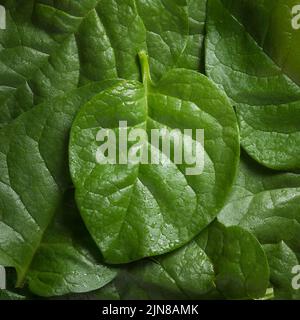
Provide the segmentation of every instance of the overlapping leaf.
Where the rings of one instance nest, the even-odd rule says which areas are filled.
[[[240,173],[232,194],[227,204],[222,210],[219,216],[219,220],[226,225],[239,225],[255,233],[260,242],[264,244],[274,244],[284,241],[299,255],[300,251],[299,233],[300,229],[300,212],[299,208],[300,204],[300,178],[299,174],[287,173],[275,173],[264,169],[248,158],[246,158],[241,164]]]
[[[298,29],[294,27],[293,19],[298,11],[294,9],[299,5],[299,1],[295,0],[258,0],[254,1],[250,0],[237,1],[231,0],[222,0],[225,6],[245,28],[250,35],[254,38],[256,42],[272,59],[281,69],[283,73],[287,75],[300,86],[300,34]]]
[[[0,133],[1,149],[0,229],[0,263],[7,266],[14,266],[18,272],[18,286],[30,279],[31,290],[41,295],[62,294],[71,291],[86,291],[103,285],[108,277],[103,277],[102,281],[97,281],[101,272],[96,262],[93,270],[87,254],[85,258],[80,253],[84,248],[88,251],[92,248],[84,243],[73,248],[73,226],[64,226],[65,220],[60,218],[60,228],[54,229],[53,220],[57,215],[57,208],[62,206],[64,191],[71,185],[67,165],[67,147],[68,133],[74,116],[82,103],[101,90],[101,85],[83,89],[78,92],[71,91],[78,86],[96,80],[120,77],[138,79],[140,75],[139,67],[136,58],[137,51],[143,49],[148,50],[155,77],[159,78],[161,74],[177,63],[187,45],[189,29],[186,1],[98,1],[94,0],[80,1],[22,1],[1,1],[0,4],[5,6],[7,14],[7,29],[0,31],[0,58],[1,86],[0,95],[1,107],[0,124],[3,128]],[[53,249],[45,241],[63,237],[64,232],[65,253],[57,251],[53,256]],[[63,265],[59,259],[60,253],[64,259],[70,258],[70,268],[58,270]],[[85,268],[93,273],[91,277],[80,278],[79,268]],[[44,264],[51,256],[54,262],[45,269]],[[67,283],[66,277],[73,283]],[[112,277],[113,272],[107,272]]]
[[[222,209],[218,219],[227,226],[232,225],[238,225],[254,233],[258,239],[263,244],[267,244],[266,248],[271,270],[271,282],[274,282],[276,296],[282,297],[290,297],[297,294],[293,290],[289,281],[291,277],[292,263],[297,264],[297,256],[299,259],[300,245],[299,241],[300,221],[300,175],[293,173],[278,173],[271,170],[267,170],[257,164],[252,160],[245,156],[241,164],[240,173],[230,198],[226,206]],[[280,244],[283,240],[286,244]]]
[[[0,70],[1,74],[0,91],[1,112],[0,119],[0,126],[6,125],[25,111],[49,98],[63,94],[75,88],[80,84],[120,77],[128,79],[138,79],[140,74],[136,57],[137,52],[141,50],[148,50],[153,70],[153,76],[158,78],[181,59],[185,59],[183,53],[189,40],[189,26],[187,9],[185,0],[171,1],[167,0],[146,2],[138,0],[122,0],[110,1],[106,0],[70,1],[65,0],[57,2],[42,0],[31,0],[11,1],[1,0],[0,4],[5,6],[7,14],[7,29],[0,31]]]
[[[90,85],[64,96],[38,106],[20,116],[0,131],[0,165],[1,169],[0,188],[0,265],[16,267],[18,275],[17,285],[22,286],[30,276],[33,290],[44,295],[57,292],[66,294],[73,285],[69,284],[61,285],[68,278],[73,281],[74,289],[76,276],[81,278],[76,280],[78,284],[78,290],[86,290],[90,284],[100,287],[106,283],[95,282],[101,269],[105,274],[105,268],[95,264],[100,260],[94,260],[95,265],[93,267],[92,256],[87,253],[91,250],[90,245],[86,246],[83,233],[82,239],[73,239],[73,233],[77,230],[76,224],[66,218],[70,223],[64,227],[64,218],[59,219],[59,209],[64,201],[63,195],[70,185],[67,157],[68,135],[72,121],[80,105],[81,105],[112,82]],[[60,252],[56,250],[56,256],[51,253],[51,242],[56,240],[65,242],[65,258],[70,257],[70,262],[62,262],[66,269],[59,270],[61,279],[55,274],[59,265],[55,264]],[[75,269],[84,269],[88,272],[94,271],[94,282],[88,276],[84,279]],[[53,265],[48,263],[45,268],[46,258],[50,259],[51,254],[53,259]],[[107,276],[113,278],[115,272],[108,271]],[[47,281],[52,284],[52,288],[45,288]],[[46,275],[40,272],[48,270],[48,281]],[[87,251],[86,255],[82,254],[83,250]],[[68,209],[63,215],[68,215]],[[44,250],[47,245],[50,250]]]
[[[206,47],[206,70],[209,77],[223,89],[231,99],[236,109],[241,131],[241,143],[243,147],[253,158],[267,167],[275,169],[294,170],[300,168],[300,129],[299,125],[300,111],[300,87],[288,77],[282,61],[278,66],[267,54],[275,50],[267,46],[266,53],[264,43],[271,36],[267,29],[268,24],[261,30],[260,39],[256,41],[248,32],[248,25],[253,26],[249,20],[253,18],[249,13],[250,1],[244,1],[239,4],[229,0],[210,0],[208,6],[208,13]],[[290,6],[283,6],[283,1],[279,1],[276,5],[269,6],[277,8],[269,18],[278,20],[278,10],[287,8]],[[281,33],[282,37],[289,38],[289,33]],[[297,40],[293,37],[294,44],[298,48]],[[272,53],[276,62],[280,59]],[[259,9],[256,14],[261,18]],[[264,9],[261,15],[265,18]],[[241,21],[237,20],[242,16]]]
[[[299,33],[291,28],[291,7],[298,3],[293,0],[263,0],[255,1],[209,0],[206,13],[206,0],[87,0],[83,1],[67,0],[0,0],[7,10],[7,29],[0,32],[0,264],[17,269],[17,286],[27,285],[34,294],[47,297],[75,293],[81,294],[67,297],[74,299],[174,299],[263,298],[268,286],[272,285],[276,299],[299,299],[299,293],[292,288],[292,268],[297,265],[300,254],[299,232],[300,174],[275,172],[259,165],[244,154],[239,176],[227,205],[222,209],[233,180],[238,159],[238,136],[234,115],[225,97],[206,79],[195,72],[175,68],[204,70],[203,38],[207,14],[206,72],[227,94],[235,107],[241,131],[242,145],[249,155],[263,165],[276,170],[299,170],[300,104]],[[144,165],[99,168],[94,159],[96,129],[115,126],[119,120],[128,120],[129,127],[152,128],[205,128],[205,173],[196,177],[184,175],[186,166],[167,165],[162,168]],[[169,253],[126,266],[115,280],[116,270],[103,264],[101,253],[91,239],[74,205],[67,159],[68,134],[75,114],[84,105],[74,125],[71,146],[71,167],[77,190],[77,201],[89,231],[108,262],[126,262],[175,250]],[[147,51],[155,85],[142,84],[137,52]],[[15,299],[34,298],[25,290],[13,290],[14,283],[10,283],[9,289],[0,291],[0,299]],[[219,221],[208,225],[220,210]],[[95,81],[103,82],[73,90]],[[186,245],[205,226],[200,235]]]
[[[292,287],[293,282],[293,278],[295,275],[293,272],[294,267],[298,265],[298,260],[294,252],[283,242],[277,243],[279,244],[264,245],[264,249],[267,255],[271,273],[270,280],[274,288],[274,295],[276,299],[288,299],[299,300],[300,298],[299,291]]]
[[[239,227],[226,227],[215,221],[200,235],[194,240],[185,246],[171,253],[132,264],[127,266],[111,284],[86,296],[76,295],[71,297],[76,299],[83,298],[99,300],[106,299],[122,300],[141,299],[151,300],[178,299],[182,300],[193,299],[222,299],[227,298],[250,299],[264,296],[269,283],[269,270],[265,254],[261,246],[252,234]]]

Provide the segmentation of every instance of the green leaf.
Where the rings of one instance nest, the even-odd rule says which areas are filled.
[[[196,240],[196,241],[204,250],[213,263],[216,275],[216,287],[226,298],[231,299],[259,298],[265,295],[269,283],[269,269],[267,259],[263,249],[255,237],[247,231],[237,226],[230,227],[226,227],[216,221],[206,229]]]
[[[79,106],[112,82],[83,88],[77,92],[72,90],[78,86],[94,80],[103,80],[120,76],[130,79],[140,79],[140,72],[135,53],[143,49],[148,51],[153,77],[158,79],[176,64],[196,69],[196,35],[200,31],[189,27],[203,24],[203,1],[199,10],[192,10],[193,19],[188,21],[188,8],[185,0],[144,1],[134,0],[121,1],[89,0],[84,1],[66,0],[57,1],[47,0],[1,0],[0,4],[5,6],[7,13],[7,30],[0,30],[0,103],[2,107],[0,118],[0,177],[0,264],[16,268],[18,276],[17,287],[29,283],[30,289],[37,294],[45,296],[92,290],[105,284],[115,273],[100,264],[93,254],[93,246],[84,240],[85,234],[77,240],[73,238],[78,231],[72,222],[75,218],[64,202],[64,193],[71,185],[68,170],[66,149],[70,125]],[[57,238],[64,244],[64,249],[55,245]]]
[[[250,156],[267,167],[280,170],[294,170],[300,168],[300,129],[299,125],[300,111],[300,87],[288,77],[281,65],[274,62],[268,54],[272,50],[267,44],[268,50],[261,46],[263,41],[267,41],[270,34],[267,29],[268,25],[261,31],[266,38],[256,40],[247,31],[252,25],[250,21],[254,15],[249,14],[249,1],[240,2],[241,6],[230,0],[209,0],[208,9],[208,14],[206,48],[206,71],[210,78],[220,86],[227,94],[236,108],[241,134],[241,144]],[[280,17],[278,13],[281,7],[284,17],[291,2],[287,3],[279,0],[278,5],[270,18],[275,20],[271,22],[272,29]],[[257,9],[258,19],[263,19],[266,8],[271,9],[275,6],[270,4]],[[290,46],[294,45],[298,48],[296,38],[292,38]],[[289,32],[282,31],[286,38],[290,37]],[[277,42],[273,40],[273,45],[277,47]],[[278,61],[279,57],[274,57],[274,61]],[[287,27],[289,30],[291,25],[287,23]],[[280,48],[277,52],[280,56]],[[294,51],[289,51],[294,55]],[[243,19],[239,20],[242,15]]]
[[[248,157],[244,155],[240,164],[240,172],[232,193],[228,202],[219,214],[218,219],[227,226],[234,225],[238,225],[254,233],[260,242],[264,244],[264,249],[267,254],[271,273],[270,280],[274,288],[275,299],[298,299],[298,293],[291,287],[292,272],[292,267],[297,264],[297,255],[299,258],[300,248],[299,236],[300,228],[300,214],[299,210],[300,200],[300,175],[295,173],[282,173],[266,169],[260,166]]]
[[[8,290],[0,290],[0,300],[23,300],[27,298],[23,296],[15,293]]]
[[[207,0],[188,0],[188,6],[189,28],[189,37],[184,50],[176,66],[180,68],[185,68],[198,71],[204,71],[205,67],[204,56],[204,36],[205,32],[206,10]]]
[[[3,127],[24,112],[47,99],[64,94],[66,92],[76,88],[79,80],[79,60],[76,40],[73,34],[57,34],[51,30],[44,31],[32,18],[35,13],[36,1],[30,0],[23,0],[19,1],[1,1],[0,4],[4,5],[6,9],[7,25],[6,29],[0,31],[0,72],[1,76],[0,85],[0,101],[1,105],[0,122],[0,127]]]
[[[173,69],[154,86],[151,82],[145,54],[140,53],[143,70],[144,84],[134,81],[123,81],[102,92],[82,107],[73,124],[70,141],[70,165],[72,177],[76,188],[76,199],[82,216],[90,233],[101,250],[106,261],[110,263],[124,263],[146,257],[165,253],[184,245],[211,222],[222,207],[233,183],[239,156],[239,145],[236,119],[234,113],[225,96],[205,77],[195,72],[182,69]],[[99,164],[96,159],[96,153],[99,146],[96,136],[100,129],[111,129],[118,133],[119,121],[127,121],[128,131],[138,128],[147,130],[150,138],[150,129],[178,129],[183,133],[184,129],[205,129],[205,147],[204,172],[199,175],[186,175],[186,169],[192,167],[185,162],[181,165],[175,165],[173,154],[168,161],[168,156],[146,141],[142,145],[161,156],[163,161],[162,165],[133,163],[125,164]]]
[[[209,296],[213,293],[216,295],[214,281],[214,270],[211,262],[203,250],[195,241],[171,253],[151,259],[149,259],[130,264],[123,268],[116,279],[106,286],[96,291],[89,294],[70,296],[76,299],[83,299],[104,300],[108,299],[119,300],[139,300],[143,299],[150,300],[178,299],[183,300],[205,298]]]
[[[22,300],[27,299],[33,295],[28,292],[27,288],[15,288],[16,278],[16,273],[15,269],[11,268],[5,268],[5,290],[0,290],[0,300]]]
[[[65,197],[64,203],[55,216],[53,221],[46,231],[39,247],[30,266],[27,277],[30,291],[37,295],[46,297],[57,296],[72,293],[80,293],[92,291],[101,288],[114,279],[117,274],[117,270],[104,265],[101,262],[99,252],[86,230],[75,205],[73,197],[73,192],[68,192]]]
[[[108,284],[102,288],[98,290],[92,291],[87,293],[75,294],[71,294],[53,298],[55,300],[120,300],[120,296],[118,290],[115,285],[114,281]]]
[[[265,253],[255,237],[245,230],[239,227],[226,227],[215,221],[192,241],[183,247],[170,253],[130,264],[123,268],[116,279],[107,286],[88,295],[75,295],[74,298],[101,300],[106,299],[137,300],[156,300],[175,299],[179,300],[198,299],[248,299],[264,297],[269,284],[269,269]]]
[[[250,35],[254,38],[257,43],[272,59],[281,69],[283,73],[287,75],[300,86],[300,35],[299,30],[293,28],[292,19],[296,14],[292,14],[292,8],[300,3],[296,0],[258,0],[254,1],[250,0],[239,1],[229,0],[223,0],[223,3],[226,7],[245,28]]]
[[[119,292],[118,291],[114,283],[115,282],[112,282],[110,283],[104,287],[94,292],[90,297],[91,298],[95,300],[120,300]]]
[[[71,235],[78,230],[71,225],[61,226],[64,234],[61,234],[56,224],[52,225],[53,220],[59,213],[58,208],[63,204],[65,192],[71,184],[68,172],[67,153],[69,131],[74,117],[79,107],[100,91],[116,81],[110,81],[91,85],[74,91],[63,97],[54,99],[44,104],[38,106],[23,114],[0,131],[0,165],[1,169],[0,184],[0,197],[1,201],[0,214],[0,265],[15,267],[18,275],[17,286],[21,286],[26,282],[34,262],[34,270],[38,272],[44,270],[45,259],[51,255],[51,246],[45,254],[45,247],[56,238],[62,240],[66,244],[64,260],[69,256],[71,260],[55,264],[55,255],[52,255],[54,264],[45,266],[53,269],[68,266],[60,270],[61,278],[54,274],[49,274],[48,281],[53,284],[53,288],[48,289],[37,284],[38,280],[46,282],[46,275],[31,274],[33,290],[44,295],[51,294],[57,290],[58,294],[65,293],[70,289],[86,291],[91,283],[91,277],[87,276],[85,282],[84,277],[80,275],[82,283],[78,286],[65,283],[65,288],[62,284],[63,279],[76,279],[76,274],[66,274],[71,270],[87,268],[88,274],[92,269],[92,259],[83,256],[81,252],[92,250],[84,243],[78,243]],[[99,268],[105,272],[106,268],[94,266],[94,271],[98,273]],[[43,257],[42,261],[38,261],[40,253]],[[62,253],[56,250],[57,257]],[[96,273],[94,279],[99,279]],[[68,211],[64,212],[68,218]],[[92,283],[94,290],[96,284]]]
[[[138,80],[140,76],[139,68],[136,57],[138,51],[147,50],[153,70],[153,77],[158,78],[176,64],[184,49],[188,40],[189,30],[187,4],[185,0],[154,0],[150,1],[134,0],[101,0],[87,1],[86,7],[91,8],[87,11],[84,5],[79,5],[77,1],[61,1],[53,6],[52,1],[43,0],[38,6],[39,18],[47,30],[52,28],[65,29],[67,24],[70,32],[75,33],[80,63],[81,83],[92,81],[100,81],[118,77]],[[80,18],[81,11],[85,12],[84,18]]]
[[[173,252],[153,259],[149,259],[134,263],[125,268],[113,282],[115,289],[118,293],[121,300],[154,300],[177,299],[183,300],[192,299],[202,299],[211,296],[215,291],[213,265],[201,247],[196,242],[192,241],[191,243]],[[98,293],[103,293],[101,288]]]
[[[300,292],[292,288],[292,280],[295,275],[292,272],[294,267],[299,264],[297,258],[293,252],[283,241],[278,244],[268,245],[264,245],[264,249],[267,255],[271,273],[270,276],[270,281],[274,287],[274,291],[275,299],[286,300],[291,299],[296,300],[294,299],[300,300]]]
[[[258,239],[263,244],[276,244],[283,240],[299,257],[300,251],[300,241],[299,237],[300,227],[300,213],[299,209],[300,201],[300,174],[275,172],[261,167],[248,157],[244,156],[240,166],[240,172],[232,193],[228,202],[219,214],[218,219],[224,224],[228,226],[233,225],[238,225],[254,233]]]
[[[198,299],[210,293],[215,288],[214,283],[214,272],[212,264],[202,249],[194,242],[186,246],[169,254],[160,257],[153,260],[147,260],[135,263],[124,270],[114,282],[122,300],[142,299],[151,300],[178,299],[182,300],[191,299]]]
[[[1,106],[0,127],[5,126],[24,112],[50,98],[63,95],[77,87],[79,83],[84,84],[93,81],[100,81],[120,77],[128,79],[139,79],[140,75],[136,54],[141,50],[148,50],[154,78],[160,78],[162,74],[178,63],[178,59],[186,59],[183,53],[189,40],[189,24],[186,0],[155,0],[148,2],[137,0],[89,0],[82,2],[74,0],[51,1],[45,0],[33,0],[9,1],[1,0],[0,4],[5,6],[7,13],[7,30],[0,30],[0,100]]]
[[[260,244],[252,234],[239,227],[226,227],[215,221],[197,237],[187,245],[171,253],[132,264],[125,268],[113,282],[114,292],[118,292],[120,299],[126,300],[139,299],[153,300],[178,299],[182,300],[191,299],[224,299],[224,297],[231,299],[246,299],[259,298],[264,296],[269,284],[269,269],[265,253]],[[102,289],[97,292],[101,293]]]

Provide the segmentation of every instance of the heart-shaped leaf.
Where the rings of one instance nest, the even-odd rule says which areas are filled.
[[[98,95],[82,107],[73,124],[70,142],[70,165],[72,177],[76,188],[76,200],[83,218],[90,232],[108,263],[122,263],[171,251],[185,244],[211,222],[222,207],[234,181],[239,155],[239,143],[237,125],[234,113],[225,96],[205,77],[196,72],[179,69],[172,70],[155,85],[151,82],[146,54],[142,52],[140,56],[143,72],[144,84],[133,81],[121,81]],[[152,129],[176,129],[182,134],[186,128],[194,130],[193,143],[201,153],[203,146],[195,139],[195,129],[205,129],[204,166],[202,174],[197,162],[198,175],[187,174],[193,165],[188,165],[188,161],[176,166],[173,151],[169,155],[144,139],[137,150],[147,150],[161,157],[161,164],[148,163],[110,164],[101,164],[96,158],[99,146],[96,138],[100,130],[110,130],[118,135],[124,128],[119,129],[120,121],[126,121],[128,134],[134,129],[144,129],[150,138]],[[117,150],[117,158],[121,157],[121,151]],[[125,151],[131,151],[132,142]],[[171,145],[173,150],[175,144],[172,140]]]

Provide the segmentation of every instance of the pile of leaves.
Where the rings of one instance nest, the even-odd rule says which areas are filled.
[[[293,30],[291,24],[293,0],[207,0],[1,0],[0,4],[6,8],[7,29],[0,32],[0,262],[7,269],[7,290],[0,291],[0,297],[6,299],[63,298],[81,299],[299,299],[300,293],[292,287],[293,269],[300,255],[300,31]],[[205,129],[205,165],[202,175],[185,175],[189,164],[176,165],[172,158],[162,164],[99,165],[94,157],[98,144],[95,137],[100,128],[118,129],[118,122],[126,120],[129,129]],[[156,150],[160,156],[166,157],[161,150]]]

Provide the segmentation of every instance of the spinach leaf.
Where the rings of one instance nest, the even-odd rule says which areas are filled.
[[[189,32],[188,17],[185,0],[155,0],[151,1],[131,0],[99,0],[95,9],[90,12],[81,26],[78,37],[78,45],[80,54],[82,82],[93,80],[103,80],[117,77],[138,80],[140,76],[139,67],[136,55],[140,50],[145,50],[149,53],[154,78],[158,79],[168,70],[176,64],[186,46],[188,39]]]
[[[278,172],[266,169],[260,166],[248,157],[244,155],[240,164],[240,172],[229,200],[225,207],[220,212],[218,219],[227,226],[234,225],[238,225],[254,233],[260,242],[266,245],[263,246],[267,254],[271,274],[270,280],[274,288],[274,294],[276,299],[298,299],[298,292],[292,289],[291,283],[292,275],[291,270],[298,262],[300,245],[299,241],[300,221],[300,213],[299,209],[300,201],[300,175],[295,173],[290,173]]]
[[[234,179],[239,158],[239,145],[236,119],[234,113],[225,96],[205,77],[195,72],[182,69],[173,69],[155,85],[151,82],[146,54],[141,51],[140,56],[143,72],[144,83],[133,81],[123,81],[97,95],[81,108],[73,124],[70,139],[70,170],[76,190],[76,200],[82,216],[91,235],[101,250],[106,262],[113,263],[125,263],[145,257],[166,253],[183,245],[189,241],[211,222],[222,207],[231,188]],[[168,128],[183,130],[187,128],[194,129],[205,129],[205,147],[204,172],[199,175],[186,175],[186,169],[192,167],[185,162],[178,166],[174,164],[174,154],[168,155],[144,139],[138,150],[145,147],[162,158],[162,164],[142,164],[138,163],[120,164],[99,164],[95,158],[99,144],[95,139],[100,129],[110,129],[117,133],[119,129],[119,121],[127,121],[128,134],[133,128],[146,129],[150,138],[150,129]]]
[[[247,231],[237,226],[227,227],[216,221],[205,230],[196,240],[201,247],[203,247],[206,253],[213,263],[215,271],[216,277],[215,281],[217,289],[227,298],[231,299],[258,298],[264,296],[269,284],[269,268],[266,256],[263,249],[255,237]]]
[[[16,275],[16,270],[13,268],[5,268],[5,290],[0,290],[0,300],[23,300],[28,299],[33,297],[33,296],[26,287],[22,288],[16,288],[15,285],[17,276]]]
[[[77,92],[72,90],[78,86],[94,80],[122,77],[132,79],[140,79],[139,65],[136,60],[136,52],[142,49],[148,50],[153,77],[157,79],[174,65],[196,68],[196,33],[201,32],[188,26],[202,24],[202,11],[193,12],[193,21],[188,21],[187,3],[183,0],[167,1],[114,1],[88,0],[84,1],[66,0],[58,1],[41,0],[1,1],[0,3],[5,6],[7,13],[7,29],[0,32],[0,99],[2,110],[0,117],[1,170],[0,209],[0,264],[16,267],[18,275],[17,287],[27,282],[34,293],[45,296],[92,290],[103,285],[116,274],[100,264],[97,258],[94,262],[93,247],[86,239],[84,230],[78,244],[73,235],[77,233],[76,218],[72,213],[73,209],[65,205],[64,194],[71,184],[68,174],[66,148],[69,128],[79,106],[104,88],[99,84],[83,88]],[[86,271],[90,276],[83,278],[79,274],[73,274],[71,269]],[[59,239],[65,245],[65,249],[60,251],[54,242]],[[111,85],[113,81],[103,85]]]
[[[80,75],[79,70],[79,60],[76,40],[73,34],[64,33],[58,34],[50,29],[46,31],[42,29],[31,17],[35,16],[36,1],[31,0],[23,1],[0,1],[0,4],[4,5],[6,9],[6,18],[7,24],[6,29],[0,31],[0,72],[1,76],[0,85],[0,101],[1,105],[0,122],[0,127],[3,127],[24,112],[48,98],[52,98],[60,95],[77,87]]]
[[[260,163],[272,169],[287,170],[300,169],[300,129],[299,125],[300,111],[300,87],[290,79],[283,69],[272,60],[267,54],[271,49],[265,51],[261,46],[265,38],[256,41],[247,31],[247,26],[251,16],[242,5],[234,5],[232,1],[222,0],[210,0],[208,4],[208,12],[206,48],[206,71],[210,78],[222,88],[231,99],[236,108],[241,134],[241,144],[248,154]],[[235,15],[240,9],[239,16],[245,17],[239,21]],[[281,0],[278,9],[282,7]],[[274,18],[278,21],[278,14]],[[250,3],[248,0],[241,3]],[[288,32],[285,37],[290,37]],[[273,59],[277,61],[278,57]]]
[[[116,287],[114,282],[110,282],[109,284],[102,288],[93,292],[92,292],[88,295],[82,295],[84,298],[88,297],[89,300],[120,300],[120,296],[117,288]],[[73,295],[76,296],[77,296],[78,299],[78,295]]]
[[[22,296],[8,290],[0,290],[0,300],[23,300],[27,298],[23,296]]]
[[[184,50],[178,61],[176,67],[181,68],[185,68],[193,70],[201,71],[203,73],[205,68],[204,55],[204,38],[205,30],[206,10],[207,0],[188,0],[188,8],[189,30],[189,37]]]
[[[239,225],[254,233],[262,244],[276,244],[283,240],[299,257],[300,249],[299,235],[300,229],[300,213],[299,209],[300,201],[300,174],[276,172],[262,168],[249,158],[244,156],[240,166],[240,172],[232,193],[228,202],[219,214],[218,218],[224,225]]]
[[[77,294],[65,297],[72,299],[81,299],[104,300],[108,299],[119,300],[134,300],[148,299],[152,300],[177,299],[205,298],[213,295],[219,297],[219,294],[215,291],[213,265],[201,247],[194,241],[187,245],[171,253],[153,258],[144,260],[127,265],[120,272],[118,276],[113,282],[102,288],[88,294]]]
[[[245,28],[250,35],[254,38],[257,43],[273,60],[281,69],[288,76],[300,86],[300,38],[300,32],[292,26],[292,8],[300,3],[294,0],[261,0],[257,1],[247,0],[242,1],[222,0],[226,7]]]
[[[59,221],[70,221],[68,210],[64,210],[64,218],[57,221],[61,213],[59,209],[64,201],[64,194],[71,184],[68,172],[67,154],[68,136],[70,127],[77,110],[96,93],[118,81],[110,81],[87,86],[38,106],[23,114],[0,131],[0,165],[1,169],[0,184],[0,265],[15,267],[17,271],[17,286],[21,286],[27,281],[30,273],[32,290],[45,295],[66,293],[70,289],[88,291],[91,284],[94,290],[96,286],[100,287],[106,283],[108,278],[113,278],[116,273],[99,264],[92,267],[93,261],[91,255],[81,253],[91,250],[90,245],[86,246],[84,239],[73,239],[73,233],[77,233],[76,224],[64,225],[58,228]],[[64,262],[56,263],[56,259],[63,251],[56,250],[54,255],[51,243],[62,240],[65,244],[65,251]],[[80,275],[72,274],[72,269],[86,269],[87,273],[96,272],[85,278]],[[66,279],[74,280],[77,275],[81,282],[79,286],[68,284]],[[54,260],[52,266],[49,262],[45,267],[46,258]],[[106,275],[101,283],[97,274],[102,274]],[[54,273],[59,269],[61,273],[61,277]],[[47,287],[46,283],[53,285],[52,289]],[[48,267],[49,273],[42,274]],[[91,281],[93,276],[98,282]],[[67,257],[71,258],[68,263]]]
[[[0,290],[0,299],[33,299],[37,296],[76,299],[251,299],[264,297],[269,284],[273,286],[275,299],[299,299],[299,293],[291,287],[293,265],[297,265],[300,257],[299,226],[300,178],[299,126],[300,94],[299,33],[291,28],[291,7],[295,4],[293,0],[234,1],[230,0],[84,0],[0,0],[7,10],[7,30],[0,30],[0,241],[0,264],[13,269],[7,290]],[[163,164],[99,165],[94,157],[99,144],[95,139],[98,129],[110,128],[118,132],[119,121],[128,121],[128,133],[138,128],[146,130],[149,136],[152,129],[204,129],[204,170],[201,175],[189,176],[186,171],[192,164],[177,165],[172,155],[148,142],[146,154],[154,149],[163,160]],[[265,167],[260,166],[246,155],[242,156],[239,175],[228,203],[224,206],[233,184],[239,159],[238,123],[240,127],[242,146],[250,156]],[[117,268],[104,263],[126,263],[148,257],[146,259]],[[76,199],[80,213],[75,204],[69,165],[76,190]],[[204,72],[204,64],[208,75],[219,88],[197,71]],[[223,89],[236,109],[237,120]],[[294,171],[289,173],[270,169]],[[72,124],[71,140],[68,134]],[[172,140],[171,154],[175,147]],[[205,28],[207,35],[204,48]]]
[[[252,234],[239,227],[226,227],[215,221],[197,237],[185,246],[171,253],[145,260],[129,265],[121,271],[118,277],[109,285],[93,293],[91,299],[106,299],[108,292],[113,293],[114,299],[128,300],[137,299],[148,299],[152,300],[177,299],[183,300],[190,299],[250,299],[264,296],[269,283],[269,269],[265,254],[261,246]]]
[[[171,299],[197,299],[204,296],[215,289],[214,282],[214,274],[213,265],[203,250],[198,246],[195,241],[180,249],[163,256],[149,260],[138,262],[126,268],[113,283],[114,283],[121,299],[125,300],[140,299],[158,300]]]
[[[65,31],[67,23],[70,32],[75,32],[80,22],[76,36],[80,58],[81,74],[81,82],[92,80],[104,80],[118,77],[138,80],[140,75],[135,53],[142,50],[148,51],[153,78],[157,80],[171,67],[177,66],[195,70],[199,70],[202,47],[206,14],[206,0],[166,0],[162,1],[154,0],[150,1],[132,0],[121,1],[95,0],[80,4],[76,1],[62,1],[53,4],[54,8],[50,6],[51,2],[43,0],[39,6],[40,21],[48,29],[54,26],[60,30]],[[89,8],[91,12],[86,12],[85,8]],[[83,14],[86,18],[80,19]]]
[[[63,95],[81,85],[95,80],[100,81],[120,77],[128,79],[138,79],[140,75],[136,54],[140,49],[148,50],[153,71],[153,76],[157,78],[177,63],[179,59],[186,59],[183,53],[189,40],[189,27],[188,14],[185,0],[155,0],[148,2],[137,0],[89,0],[85,1],[67,0],[58,1],[38,0],[24,0],[18,1],[0,0],[0,4],[5,6],[7,13],[7,29],[0,31],[0,102],[1,106],[0,127],[5,126],[24,112],[50,98]]]
[[[42,242],[36,252],[27,274],[29,288],[31,292],[39,296],[49,297],[63,295],[68,293],[87,292],[101,288],[111,281],[117,274],[117,270],[106,266],[101,263],[99,252],[84,226],[76,207],[73,197],[73,192],[67,192],[62,206],[57,212],[52,222],[45,232]]]
[[[92,291],[87,293],[75,294],[70,294],[52,298],[55,300],[120,300],[120,296],[118,290],[115,285],[115,282],[111,282],[99,290]]]
[[[275,299],[295,299],[299,300],[300,298],[299,291],[293,289],[292,284],[292,280],[295,275],[292,273],[292,269],[299,264],[297,258],[293,252],[284,242],[277,243],[279,244],[264,245],[264,249],[267,255],[271,273],[270,276],[270,280],[274,288],[274,293]]]
[[[257,298],[264,295],[269,283],[269,270],[267,261],[264,251],[253,235],[239,227],[225,227],[216,221],[189,244],[178,250],[150,261],[141,262],[136,264],[114,281],[122,299],[178,299],[221,299],[225,297],[231,299]]]

